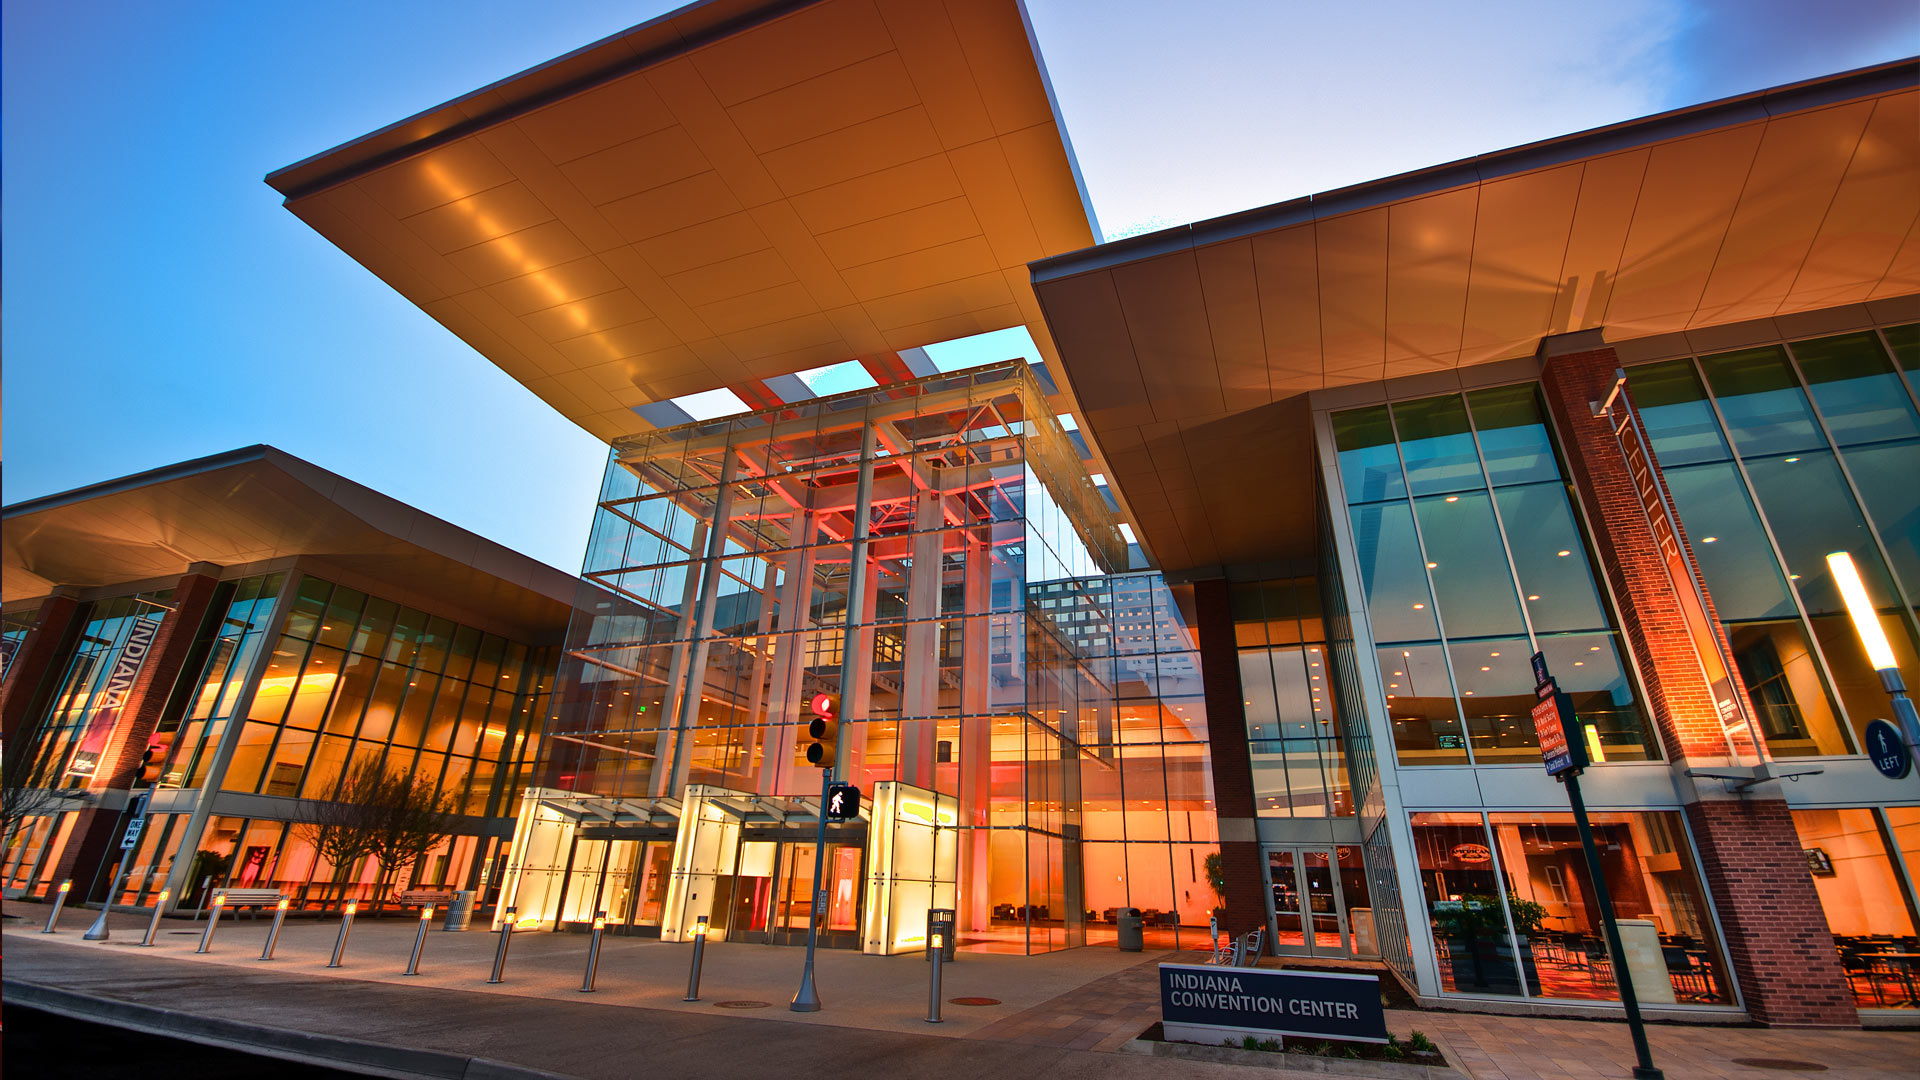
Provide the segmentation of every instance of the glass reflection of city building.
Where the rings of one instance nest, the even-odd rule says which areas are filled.
[[[782,943],[804,934],[819,890],[829,897],[821,922],[831,942],[886,953],[920,945],[928,907],[957,907],[963,944],[1042,952],[1112,936],[1118,909],[1135,906],[1171,945],[1179,927],[1203,928],[1217,901],[1202,872],[1212,839],[1199,661],[1174,595],[1158,577],[1099,577],[1126,558],[1122,535],[1025,364],[1000,364],[616,441],[601,495],[546,749],[522,814],[511,896],[525,925],[589,921],[595,912],[677,939],[705,916],[715,936]],[[804,758],[813,697],[839,694],[842,716],[834,773],[871,794],[864,818],[830,827],[824,882],[813,882],[813,836],[804,826],[820,800],[820,773]]]
[[[794,942],[817,905],[830,944],[887,953],[916,947],[928,909],[956,908],[967,946],[1032,952],[1122,943],[1127,908],[1140,910],[1149,946],[1192,945],[1211,919],[1280,955],[1379,966],[1429,1005],[1614,1016],[1622,976],[1661,1018],[1845,1026],[1914,1006],[1916,787],[1876,772],[1859,736],[1889,703],[1844,615],[1824,559],[1849,551],[1913,685],[1920,581],[1920,293],[1909,191],[1920,190],[1920,63],[1892,62],[1104,244],[1018,0],[953,0],[915,12],[823,1],[675,12],[671,45],[651,23],[569,54],[567,89],[529,71],[272,174],[290,210],[612,450],[533,783],[521,793],[507,891],[527,926],[568,927],[603,909],[621,926],[674,939],[701,915],[734,940]],[[1572,701],[1603,876],[1629,947],[1611,957],[1564,790],[1545,774],[1533,722],[1535,654]],[[811,879],[818,779],[802,758],[808,700],[838,693],[846,718],[835,769],[868,790],[862,817],[830,828],[822,882]],[[908,75],[843,83],[853,69]]]

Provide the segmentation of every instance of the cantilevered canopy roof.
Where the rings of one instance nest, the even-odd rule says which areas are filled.
[[[178,575],[198,561],[236,567],[296,555],[310,555],[392,588],[394,597],[486,618],[529,637],[565,630],[580,580],[270,446],[253,446],[6,507],[0,535],[0,564],[6,601],[43,596],[57,586],[88,588]]]
[[[1532,355],[1542,336],[1600,327],[1610,342],[1920,292],[1920,63],[1908,60],[1668,113],[1064,255],[1035,264],[1032,278],[1084,421],[1133,512],[1145,546],[1168,568],[1260,560],[1299,553],[1273,550],[1277,539],[1311,537],[1308,411],[1290,399],[1306,391]]]
[[[755,380],[1026,323],[1050,359],[1025,264],[1094,243],[1094,231],[1019,0],[713,0],[657,19],[268,176],[292,211],[579,425],[605,439],[648,429],[632,407],[717,387],[743,388],[750,403]]]

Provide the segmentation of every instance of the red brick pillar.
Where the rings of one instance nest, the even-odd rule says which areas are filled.
[[[1226,893],[1222,932],[1237,935],[1267,926],[1266,892],[1255,823],[1255,803],[1237,647],[1229,601],[1229,584],[1223,579],[1197,581],[1193,586],[1204,695],[1206,700],[1210,763]]]
[[[1710,689],[1696,658],[1681,604],[1608,421],[1592,417],[1591,404],[1607,398],[1620,365],[1615,352],[1591,332],[1542,342],[1542,388],[1565,445],[1569,473],[1593,533],[1602,568],[1619,603],[1622,628],[1647,691],[1657,733],[1677,774],[1690,765],[1724,765],[1728,749]],[[1779,1025],[1858,1026],[1857,1013],[1784,800],[1765,785],[1745,795],[1729,794],[1720,781],[1682,779],[1683,790],[1692,785],[1686,813],[1747,1009],[1757,1021]],[[1694,564],[1693,550],[1677,520],[1674,525],[1687,561]],[[1720,629],[1709,596],[1706,616]],[[1744,706],[1746,693],[1732,674]]]
[[[172,608],[162,619],[147,654],[120,709],[118,720],[101,754],[100,764],[88,786],[94,792],[130,789],[146,747],[176,685],[206,615],[218,583],[219,567],[195,563],[175,586]],[[55,880],[73,877],[81,884],[89,883],[96,867],[116,836],[115,826],[122,813],[118,804],[83,810],[56,862]],[[103,892],[108,886],[104,878],[94,887]],[[96,892],[85,899],[99,900]]]
[[[0,684],[0,737],[8,747],[22,746],[21,737],[31,738],[33,732],[21,730],[44,694],[55,690],[46,683],[63,675],[57,667],[66,657],[65,644],[70,637],[80,605],[70,589],[60,588],[42,600],[35,617],[35,624],[22,642],[8,670],[4,684]]]

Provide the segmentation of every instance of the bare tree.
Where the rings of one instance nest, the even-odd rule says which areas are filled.
[[[35,782],[32,755],[24,753],[15,756],[0,749],[0,850],[10,849],[16,839],[16,833],[30,818],[47,814],[65,808],[74,800],[85,797],[80,790],[62,789]]]
[[[335,787],[331,800],[304,800],[301,815],[308,822],[300,827],[307,838],[334,869],[333,883],[343,898],[345,882],[364,858],[375,858],[381,867],[373,898],[377,903],[400,874],[409,869],[453,831],[456,801],[449,795],[434,795],[434,780],[393,770],[377,759],[366,758],[352,765]]]

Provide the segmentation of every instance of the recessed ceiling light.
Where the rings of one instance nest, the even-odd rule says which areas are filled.
[[[1716,542],[1718,538],[1714,536],[1703,537],[1702,542],[1710,544]]]
[[[1449,503],[1453,503],[1458,501],[1458,496],[1446,496],[1445,502]]]

